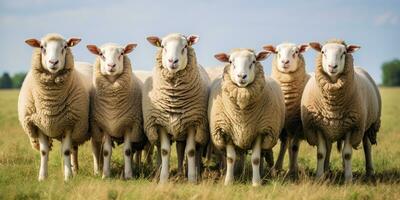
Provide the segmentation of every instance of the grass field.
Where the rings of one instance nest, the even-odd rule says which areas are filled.
[[[79,174],[66,184],[63,180],[60,155],[60,146],[57,141],[50,154],[49,165],[49,176],[46,182],[37,182],[40,154],[31,148],[27,136],[22,132],[17,117],[17,102],[18,90],[0,91],[0,199],[130,199],[134,198],[143,199],[400,199],[400,121],[398,117],[400,113],[400,88],[381,88],[383,100],[382,126],[378,136],[378,145],[373,147],[373,159],[378,181],[376,185],[370,184],[363,181],[364,167],[364,160],[362,147],[353,153],[353,169],[355,176],[354,184],[348,185],[343,185],[341,179],[341,158],[337,150],[332,151],[331,165],[334,174],[338,174],[338,178],[333,178],[323,183],[318,183],[309,176],[301,176],[301,180],[297,183],[284,181],[282,176],[272,180],[268,179],[263,186],[254,189],[248,181],[240,182],[228,187],[223,186],[221,180],[213,180],[207,179],[195,185],[179,182],[172,183],[161,186],[157,185],[152,179],[145,176],[127,181],[121,180],[119,175],[122,170],[122,155],[120,146],[113,154],[113,179],[103,180],[92,175],[92,161],[89,142],[80,148],[79,156],[80,166]],[[302,172],[308,174],[315,171],[316,161],[316,150],[303,141],[299,157],[299,164]],[[175,158],[173,158],[171,169],[176,168]],[[245,171],[251,171],[251,167],[246,166]],[[278,144],[274,149],[276,154]],[[284,167],[287,169],[287,162]]]

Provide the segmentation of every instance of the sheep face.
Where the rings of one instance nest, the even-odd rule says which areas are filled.
[[[35,39],[29,39],[24,41],[29,45],[35,48],[41,48],[41,63],[44,69],[49,72],[54,74],[63,69],[65,65],[65,60],[67,48],[74,46],[82,40],[77,38],[72,38],[68,40],[63,39],[61,36],[54,34],[49,34],[43,38],[40,42]]]
[[[265,46],[264,47],[265,50],[270,52],[276,54],[276,58],[277,66],[278,71],[285,73],[295,72],[298,68],[298,64],[299,54],[303,53],[307,50],[308,46],[307,44],[297,45],[290,43],[283,43],[279,45],[276,48],[271,45]]]
[[[314,49],[322,53],[322,63],[323,71],[328,75],[334,80],[344,71],[346,55],[354,52],[360,48],[359,46],[355,45],[350,45],[346,46],[342,44],[336,43],[328,43],[323,46],[322,46],[318,43],[310,43],[310,46]]]
[[[114,44],[105,44],[99,48],[95,45],[87,45],[88,50],[99,57],[100,63],[100,71],[102,75],[114,76],[122,73],[124,69],[124,55],[126,55],[132,51],[138,45],[134,44],[129,44],[124,47]]]
[[[157,37],[148,37],[147,40],[155,46],[162,48],[162,61],[163,67],[167,68],[170,72],[175,73],[186,68],[188,61],[187,50],[188,46],[190,46],[198,42],[199,36],[193,35],[186,37],[181,34],[169,34],[161,40]]]
[[[229,56],[224,53],[214,55],[217,59],[223,62],[230,62],[229,73],[230,77],[233,82],[239,87],[245,87],[253,82],[255,77],[255,73],[256,63],[263,60],[267,58],[270,52],[262,51],[256,55],[254,51],[247,49],[239,49],[231,52]]]

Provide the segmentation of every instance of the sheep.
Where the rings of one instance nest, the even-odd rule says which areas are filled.
[[[134,151],[141,150],[146,142],[146,138],[143,132],[142,102],[142,82],[132,72],[130,60],[127,55],[138,45],[134,44],[128,44],[124,47],[111,43],[100,46],[100,48],[95,45],[87,45],[88,50],[97,56],[94,66],[93,77],[93,87],[94,93],[92,103],[91,122],[92,143],[95,165],[99,162],[100,149],[99,144],[103,143],[102,153],[104,158],[102,179],[110,177],[110,163],[112,152],[112,145],[113,141],[124,144],[124,179],[132,179],[132,155]],[[95,168],[95,172],[99,170]]]
[[[226,149],[227,161],[227,169],[224,184],[227,185],[233,183],[233,170],[236,158],[236,151],[242,152],[252,149],[252,165],[253,175],[252,182],[253,186],[257,186],[261,184],[260,171],[260,158],[261,150],[270,150],[277,142],[279,134],[284,125],[285,107],[282,93],[278,83],[271,78],[264,75],[263,68],[260,62],[268,57],[269,52],[263,51],[257,54],[252,49],[233,49],[229,55],[222,53],[214,55],[218,60],[227,64],[225,65],[223,77],[215,80],[211,85],[210,92],[208,114],[210,126],[210,133],[213,144],[219,149]]]
[[[186,147],[183,149],[187,156],[188,168],[188,182],[197,182],[197,173],[195,168],[199,169],[200,151],[196,146],[201,146],[206,144],[209,138],[207,116],[207,110],[209,79],[207,74],[203,68],[197,64],[196,54],[191,46],[198,42],[199,37],[195,35],[185,36],[181,34],[175,33],[168,35],[161,39],[155,36],[147,37],[147,39],[150,43],[158,48],[153,75],[145,81],[143,91],[143,106],[144,126],[145,132],[150,142],[154,144],[156,143],[161,151],[161,170],[159,183],[164,183],[168,181],[169,171],[170,141],[186,142]],[[178,153],[178,165],[182,166],[183,158]]]
[[[352,148],[357,148],[362,141],[365,155],[366,173],[369,178],[373,178],[374,174],[371,153],[371,144],[376,144],[376,136],[380,127],[381,105],[381,99],[378,88],[369,74],[360,67],[354,67],[352,54],[361,47],[354,45],[347,45],[343,40],[330,40],[323,46],[319,43],[310,43],[311,47],[320,53],[316,56],[315,77],[311,78],[305,87],[301,103],[301,115],[305,136],[309,144],[317,147],[317,166],[316,177],[321,178],[324,173],[324,160],[327,156],[327,146],[336,141],[339,143],[344,140],[344,146],[342,152],[345,182],[352,183],[352,173],[351,164]]]
[[[307,50],[308,46],[307,44],[296,45],[292,43],[282,43],[276,47],[269,45],[262,47],[267,51],[275,54],[272,63],[272,78],[278,82],[284,95],[286,111],[285,112],[285,126],[279,137],[281,141],[280,151],[276,162],[274,166],[274,170],[278,171],[282,170],[283,161],[287,147],[289,146],[289,174],[294,176],[296,179],[298,170],[297,161],[297,157],[300,144],[300,140],[304,139],[304,136],[301,119],[300,104],[303,90],[310,77],[311,76],[305,72],[305,61],[302,54]]]
[[[41,155],[41,159],[38,180],[42,181],[46,179],[48,172],[48,158],[52,143],[52,139],[60,140],[62,144],[62,152],[64,160],[64,177],[65,181],[69,180],[72,176],[71,161],[71,150],[72,152],[72,159],[75,170],[78,168],[77,157],[78,145],[82,144],[90,138],[88,131],[89,102],[90,98],[91,84],[87,80],[91,79],[90,64],[82,63],[74,66],[74,59],[70,48],[78,44],[82,40],[78,38],[73,38],[66,40],[59,34],[48,34],[40,40],[34,39],[29,39],[24,42],[34,48],[31,67],[24,81],[19,95],[18,104],[18,115],[20,123],[24,131],[29,137],[32,147],[40,151]]]

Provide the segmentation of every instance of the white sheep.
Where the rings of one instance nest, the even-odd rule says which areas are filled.
[[[302,54],[307,50],[308,46],[307,44],[298,45],[291,43],[282,43],[276,47],[269,45],[262,47],[267,51],[275,54],[272,63],[272,73],[271,77],[275,79],[279,83],[284,96],[286,110],[285,113],[285,127],[280,135],[281,144],[278,158],[273,168],[278,171],[282,169],[283,162],[286,150],[288,149],[289,153],[289,174],[293,175],[297,177],[298,166],[297,165],[297,158],[300,145],[300,140],[304,139],[303,129],[301,119],[301,111],[300,107],[301,99],[304,88],[310,77],[310,75],[306,73],[304,56]]]
[[[112,142],[124,143],[124,178],[128,179],[132,178],[132,157],[133,152],[141,150],[146,142],[146,138],[143,132],[142,103],[142,82],[132,72],[131,62],[127,55],[138,45],[134,44],[129,44],[124,47],[114,44],[105,44],[99,48],[95,45],[87,45],[88,50],[97,56],[94,66],[93,77],[93,95],[91,117],[91,125],[93,152],[95,160],[95,167],[99,160],[100,150],[99,143],[103,143],[102,153],[104,157],[103,172],[103,178],[110,177],[110,164],[112,152]],[[95,172],[99,170],[95,168]]]
[[[23,83],[20,93],[18,103],[18,109],[19,119],[24,131],[29,137],[34,148],[40,150],[41,154],[41,161],[39,173],[39,181],[44,180],[47,176],[48,158],[52,139],[56,139],[62,141],[62,152],[64,159],[64,177],[66,181],[72,176],[71,161],[71,150],[73,154],[73,164],[76,171],[78,166],[77,159],[77,146],[83,143],[90,138],[88,131],[88,125],[89,105],[91,85],[90,81],[91,77],[91,67],[87,64],[74,65],[73,55],[70,48],[79,43],[81,39],[73,38],[66,40],[61,36],[57,34],[49,34],[44,37],[40,41],[36,39],[29,39],[24,42],[34,48],[32,59],[32,66]]]
[[[344,145],[342,153],[345,179],[347,183],[352,181],[352,173],[351,164],[352,148],[357,148],[362,140],[364,149],[366,165],[366,172],[368,176],[373,176],[374,172],[371,155],[371,143],[376,145],[376,136],[380,127],[381,105],[381,99],[378,88],[373,80],[367,72],[358,67],[354,67],[352,53],[361,47],[354,45],[347,45],[344,41],[338,40],[331,40],[322,46],[318,43],[310,43],[311,47],[319,52],[316,58],[315,76],[310,79],[304,90],[301,105],[301,110],[302,120],[305,136],[309,144],[313,145],[317,145],[317,169],[316,176],[319,178],[323,176],[324,170],[324,160],[328,155],[327,147],[329,147],[332,142],[344,140]]]
[[[227,159],[227,168],[225,180],[225,185],[231,184],[234,180],[233,175],[236,153],[235,149],[246,151],[252,149],[252,161],[253,177],[252,182],[253,186],[257,186],[261,184],[260,171],[260,162],[261,150],[271,150],[277,141],[284,124],[285,111],[285,107],[282,93],[278,83],[271,78],[264,75],[263,68],[260,62],[268,57],[269,52],[263,51],[257,54],[252,50],[248,49],[234,49],[229,55],[222,53],[214,56],[222,62],[227,63],[225,67],[223,77],[215,80],[212,84],[210,92],[208,114],[210,125],[211,138],[215,146],[220,149],[226,149]]]
[[[148,37],[147,40],[152,44],[158,48],[153,76],[146,80],[143,90],[143,104],[144,128],[150,142],[159,144],[161,152],[161,164],[160,183],[165,183],[168,179],[169,173],[170,141],[178,141],[182,142],[186,141],[186,147],[184,151],[186,152],[188,164],[188,180],[195,183],[197,178],[196,165],[197,158],[197,169],[199,169],[200,151],[195,144],[204,145],[207,143],[209,136],[208,132],[207,111],[209,77],[203,68],[197,64],[196,56],[192,45],[198,42],[198,36],[192,35],[187,37],[180,34],[170,34],[160,40],[158,37]],[[179,165],[183,159],[180,159]]]

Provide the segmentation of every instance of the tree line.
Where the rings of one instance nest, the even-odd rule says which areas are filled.
[[[399,59],[396,59],[383,63],[381,67],[382,71],[382,86],[400,86],[400,61]],[[20,88],[26,75],[26,73],[20,72],[22,73],[17,73],[12,76],[11,77],[9,73],[5,72],[4,72],[2,76],[0,78],[0,89],[5,89]]]

